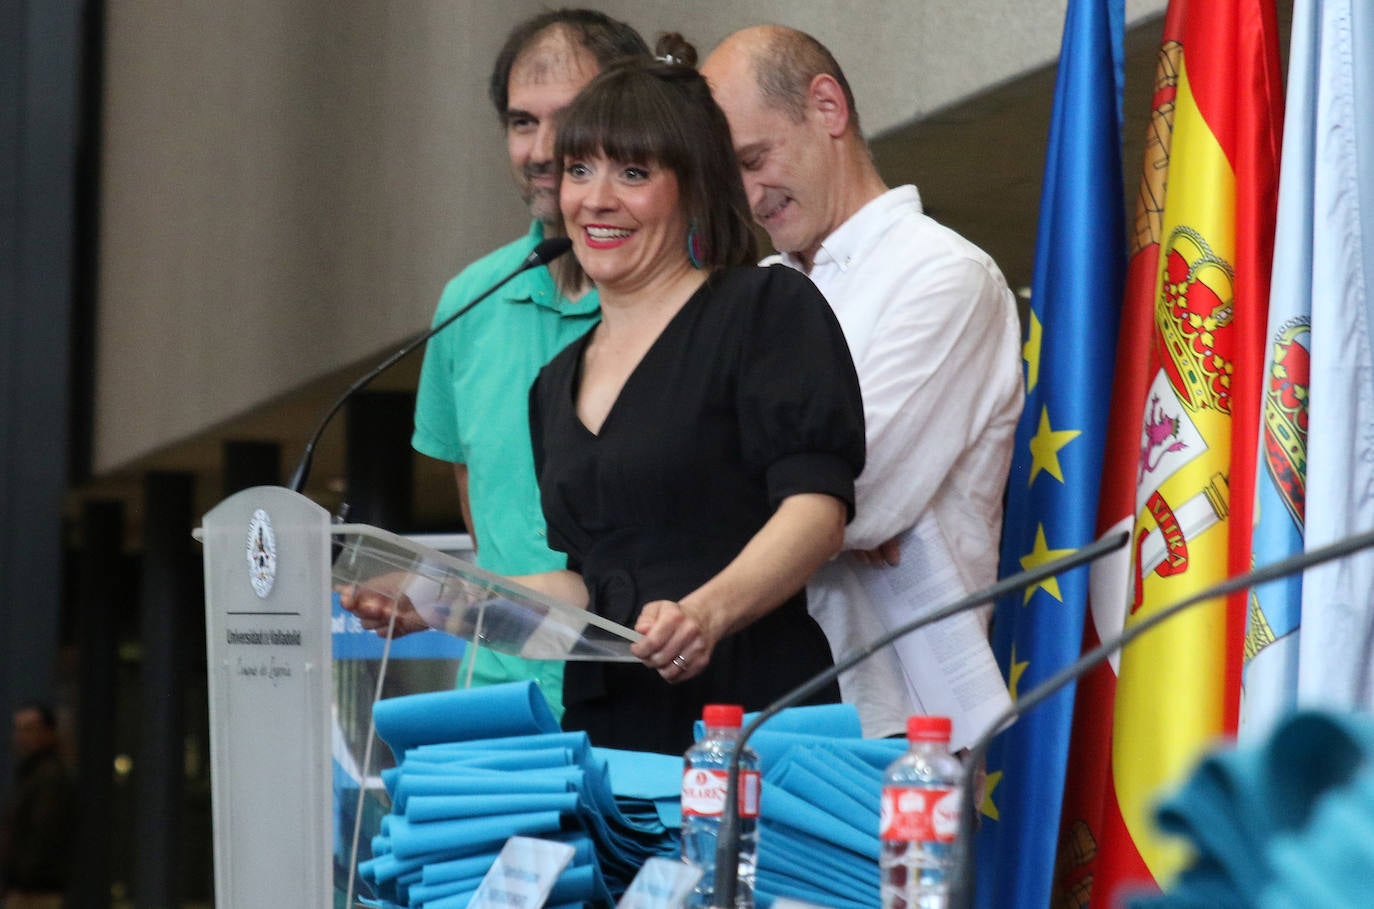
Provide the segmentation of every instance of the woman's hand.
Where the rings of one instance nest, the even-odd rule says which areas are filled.
[[[386,637],[389,630],[393,638],[416,632],[428,630],[429,626],[415,608],[404,588],[411,576],[403,571],[389,574],[371,578],[361,584],[356,583],[337,586],[341,607],[357,616],[365,630],[375,631],[379,637]]]
[[[701,673],[709,663],[716,639],[703,622],[693,615],[690,608],[676,601],[658,600],[645,605],[635,625],[635,630],[645,637],[631,646],[631,653],[647,666],[657,671],[670,684],[684,681]]]
[[[631,653],[671,683],[687,680],[705,671],[718,640],[751,624],[801,589],[815,569],[840,551],[847,505],[830,495],[802,493],[785,498],[769,520],[725,569],[679,601],[663,600],[646,603],[634,628],[645,637],[631,647]]]

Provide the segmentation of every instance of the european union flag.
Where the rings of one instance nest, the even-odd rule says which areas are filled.
[[[1061,51],[1042,190],[1031,304],[1026,326],[1026,402],[1017,432],[1004,525],[1001,574],[1005,575],[1043,562],[1090,542],[1096,534],[1097,498],[1124,278],[1125,255],[1121,139],[1123,0],[1069,0]],[[1067,688],[1026,716],[995,740],[989,753],[987,787],[977,848],[980,907],[1044,907],[1049,905],[1073,707],[1073,690]],[[998,604],[993,625],[993,646],[1015,698],[1079,656],[1088,591],[1088,570],[1081,569]]]

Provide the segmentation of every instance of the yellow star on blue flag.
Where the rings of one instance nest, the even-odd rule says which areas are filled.
[[[1028,394],[1034,391],[1038,385],[1040,365],[1040,356],[1043,331],[1037,314],[1032,310],[1028,315],[1027,340],[1023,343],[1022,354],[1027,367],[1026,378],[1026,385]]]
[[[1058,453],[1061,449],[1082,433],[1077,430],[1053,430],[1050,425],[1048,406],[1043,406],[1036,435],[1030,439],[1031,469],[1028,484],[1033,484],[1037,475],[1043,470],[1063,484],[1065,480]]]
[[[999,770],[987,773],[984,785],[984,795],[980,810],[983,815],[993,820],[1000,820],[1000,815],[993,797],[994,792],[1002,780],[1004,772]]]
[[[1019,681],[1029,665],[1029,660],[1017,662],[1015,644],[1013,644],[1009,665],[1008,686],[1010,696],[1013,701],[1019,699]]]
[[[1018,560],[1022,570],[1038,567],[1073,552],[1073,549],[1049,549],[1046,539],[1043,524],[1037,526],[1033,550]],[[1056,600],[1063,601],[1057,577],[1048,577],[1024,592],[1024,602],[1028,602],[1036,589],[1042,589]]]

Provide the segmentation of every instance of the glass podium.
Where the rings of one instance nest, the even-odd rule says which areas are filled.
[[[345,587],[405,605],[421,615],[430,627],[499,652],[538,660],[570,660],[633,661],[628,648],[640,636],[620,625],[417,542],[368,525],[341,524],[330,528],[336,550],[332,573],[335,590]]]
[[[628,661],[636,632],[420,543],[369,525],[332,523],[326,510],[300,495],[280,487],[258,487],[231,496],[206,514],[196,536],[203,543],[206,595],[216,893],[217,906],[256,909],[265,906],[340,907],[357,900],[354,871],[389,804],[379,778],[393,757],[372,731],[372,704],[379,698],[454,687],[463,646],[476,646],[533,659]],[[434,630],[388,640],[363,630],[355,617],[340,608],[338,592],[382,598],[420,615]]]

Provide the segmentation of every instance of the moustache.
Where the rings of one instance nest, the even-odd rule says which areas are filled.
[[[524,165],[523,172],[525,179],[530,180],[537,178],[555,176],[555,171],[552,162],[545,162],[541,163],[533,163]]]

